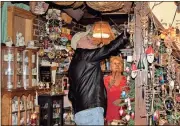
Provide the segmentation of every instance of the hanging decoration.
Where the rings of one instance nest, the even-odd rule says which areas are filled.
[[[102,21],[98,21],[100,22],[95,22],[92,29],[92,33],[94,44],[98,44],[97,45],[101,44],[101,43],[105,45],[109,44],[109,42],[115,39],[114,33],[112,31],[111,27],[108,22]]]
[[[49,6],[50,5],[44,2],[42,2],[38,1],[40,2],[31,1],[29,2],[30,8],[32,13],[36,15],[40,15],[45,14],[45,13],[47,10]]]
[[[136,78],[138,70],[137,72],[137,68],[135,63],[132,63],[131,69],[132,73],[131,71],[131,76],[132,78]]]
[[[147,59],[149,63],[153,63],[154,59],[154,51],[152,47],[153,46],[149,46],[147,50],[146,51]]]
[[[48,35],[49,33],[49,39],[53,41],[53,42],[59,38],[60,36],[62,24],[61,17],[61,11],[56,9],[49,9],[47,15],[46,14],[46,19],[48,20],[46,24],[46,31]]]

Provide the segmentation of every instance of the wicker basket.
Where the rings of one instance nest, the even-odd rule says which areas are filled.
[[[71,6],[75,9],[79,7],[85,3],[83,2],[76,2]]]
[[[87,5],[95,10],[103,12],[107,12],[114,11],[120,9],[124,6],[124,2],[86,2]]]
[[[54,3],[58,5],[65,6],[69,6],[75,3],[72,1],[55,1]]]

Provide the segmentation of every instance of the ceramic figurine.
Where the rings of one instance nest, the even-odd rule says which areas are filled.
[[[133,63],[131,67],[132,73],[131,71],[131,76],[132,78],[136,78],[137,74],[138,71],[135,63]]]
[[[153,46],[149,46],[147,50],[146,49],[147,59],[149,63],[152,63],[154,60],[154,51],[152,47]]]
[[[42,89],[43,88],[44,88],[45,85],[42,81],[40,85]]]
[[[27,46],[31,48],[32,47],[34,47],[35,43],[32,39],[31,41],[29,41]]]
[[[51,87],[51,95],[55,95],[55,88],[53,84]]]
[[[24,108],[23,101],[20,101],[20,110],[23,110]]]
[[[49,82],[46,83],[46,88],[49,89],[50,87],[49,86]]]
[[[12,82],[8,82],[7,85],[8,90],[9,90],[13,89],[13,85]]]
[[[16,35],[16,46],[24,46],[25,45],[24,38],[22,35],[22,33],[17,32]]]
[[[25,121],[24,117],[22,117],[20,121],[20,125],[24,125]]]
[[[8,39],[5,43],[7,47],[12,47],[13,43],[11,38],[9,36]]]

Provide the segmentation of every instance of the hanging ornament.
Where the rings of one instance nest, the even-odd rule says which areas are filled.
[[[171,80],[169,86],[171,87],[169,88],[173,90],[174,88],[174,82],[175,81]]]
[[[131,67],[132,73],[131,71],[131,76],[132,78],[136,78],[137,74],[137,68],[135,63],[133,63]]]
[[[157,121],[158,120],[160,115],[158,110],[156,110],[153,115],[153,121]]]
[[[133,111],[131,114],[131,118],[134,119],[135,115]]]
[[[138,64],[138,69],[140,70],[145,69],[145,68],[141,54],[140,57]]]
[[[124,112],[124,109],[123,111],[122,106],[119,111],[120,116],[122,116]]]
[[[163,102],[164,102],[164,106],[166,110],[172,112],[170,111],[174,110],[174,106],[175,102],[173,97],[169,96],[165,98]]]
[[[130,81],[130,76],[128,74],[127,79],[127,83],[131,82]]]
[[[55,58],[55,52],[53,51],[49,52],[48,51],[48,55],[47,53],[49,59],[51,60]]]
[[[36,15],[40,15],[44,14],[47,10],[49,6],[50,5],[44,2],[42,2],[38,1],[40,2],[30,1],[29,3],[31,12]]]
[[[126,96],[126,92],[124,91],[122,91],[121,96],[123,98],[127,97]]]
[[[129,67],[126,67],[126,71],[127,73],[131,70],[130,69]]]
[[[44,49],[48,49],[49,42],[49,38],[47,37],[45,37],[43,41]]]
[[[44,56],[45,53],[43,48],[40,48],[38,52],[38,53],[40,57]]]
[[[152,47],[153,46],[149,46],[147,50],[146,51],[147,59],[149,63],[152,63],[154,60],[154,51]]]
[[[128,110],[130,111],[132,109],[131,104],[129,107],[128,105]]]
[[[159,79],[160,84],[164,84],[165,80],[164,81],[163,71],[161,69]]]
[[[59,38],[59,34],[56,32],[51,32],[49,35],[50,40],[54,41],[58,39]]]
[[[125,117],[128,122],[130,119],[130,115],[128,113]]]
[[[165,85],[163,85],[165,84],[161,85],[161,90],[164,91],[165,91]]]

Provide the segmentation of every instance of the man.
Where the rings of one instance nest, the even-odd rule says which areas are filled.
[[[88,32],[80,32],[75,34],[72,39],[71,44],[72,48],[75,49],[75,53],[71,61],[68,74],[69,76],[70,85],[68,97],[72,104],[75,116],[75,123],[78,125],[104,125],[104,110],[106,110],[106,92],[103,80],[103,76],[100,65],[100,62],[105,59],[109,57],[113,52],[117,52],[119,49],[124,48],[128,41],[127,36],[125,39],[123,34],[120,35],[114,40],[107,45],[105,45],[100,48],[93,44],[93,40],[91,36],[89,34],[90,30],[86,31]]]

